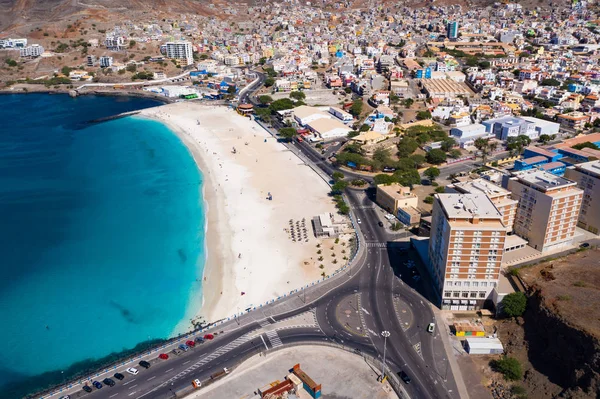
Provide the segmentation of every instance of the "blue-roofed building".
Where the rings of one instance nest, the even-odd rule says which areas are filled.
[[[566,166],[564,163],[560,162],[552,162],[541,165],[539,168],[540,169],[557,176],[562,176],[564,175],[566,170]]]
[[[540,166],[549,162],[548,158],[541,156],[536,156],[515,161],[514,166],[514,171],[520,171],[529,170]]]
[[[564,156],[556,151],[551,151],[543,148],[532,146],[528,146],[530,147],[526,147],[523,156],[524,159],[538,156],[542,156],[547,158],[549,162],[554,162],[560,160]]]

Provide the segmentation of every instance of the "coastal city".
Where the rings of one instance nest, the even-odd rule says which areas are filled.
[[[176,197],[190,190],[206,213],[184,213],[185,223],[167,223],[160,234],[167,244],[173,231],[192,225],[191,245],[175,244],[173,269],[189,266],[185,289],[162,282],[147,292],[166,292],[190,302],[167,333],[144,332],[146,320],[106,293],[108,309],[137,331],[127,343],[101,342],[98,348],[82,348],[68,361],[46,360],[46,368],[28,370],[23,363],[0,359],[17,378],[0,381],[0,398],[403,398],[594,398],[600,395],[600,248],[600,6],[587,0],[560,3],[499,1],[491,3],[431,1],[415,4],[374,1],[208,3],[192,10],[82,5],[54,10],[46,21],[33,10],[0,27],[0,99],[65,97],[65,112],[78,113],[83,100],[145,99],[146,104],[79,120],[64,145],[93,125],[134,137],[141,167],[153,165],[172,144],[143,137],[155,125],[129,131],[114,124],[139,121],[166,127],[178,141],[198,178],[177,180],[166,175],[167,162],[152,171],[151,184],[176,181],[175,189],[160,185],[142,190],[139,198]],[[23,153],[10,154],[11,144],[0,140],[6,160],[21,159]],[[96,149],[112,158],[116,141]],[[50,321],[40,328],[46,334],[63,327]],[[134,257],[125,255],[114,264],[137,263]],[[172,209],[156,207],[169,219]],[[142,174],[124,166],[125,175]],[[86,179],[73,172],[79,185]],[[14,192],[27,193],[24,183]]]

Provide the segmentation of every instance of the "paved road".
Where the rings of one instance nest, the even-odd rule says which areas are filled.
[[[249,356],[258,353],[268,356],[269,351],[282,345],[324,341],[335,342],[362,353],[382,357],[384,342],[381,331],[389,330],[386,355],[390,368],[387,373],[396,373],[403,369],[412,379],[411,384],[404,386],[412,398],[459,398],[438,330],[433,334],[426,333],[426,326],[435,319],[427,301],[418,291],[423,291],[423,281],[412,279],[412,272],[403,265],[410,255],[409,251],[387,241],[392,237],[378,225],[377,208],[364,191],[347,190],[346,194],[361,244],[351,267],[313,287],[292,294],[281,300],[241,315],[238,319],[229,321],[211,329],[217,337],[180,355],[171,354],[168,360],[157,359],[155,354],[151,355],[152,368],[146,370],[137,366],[139,374],[134,376],[124,373],[125,366],[115,370],[127,375],[113,387],[104,387],[89,394],[82,392],[79,385],[68,391],[73,397],[106,398],[160,398],[179,397],[191,391],[191,381],[198,378],[205,383],[210,381],[210,375],[226,367],[231,368]],[[368,336],[352,334],[336,316],[335,308],[349,294],[360,294],[360,316]],[[305,157],[317,164],[312,166],[331,176],[335,168],[322,160],[312,148],[299,145]],[[399,301],[410,310],[411,318],[408,326],[399,321],[396,306]],[[300,315],[304,321],[312,315],[315,322],[296,324],[292,321]],[[239,96],[247,101],[256,87]],[[96,378],[101,381],[112,373]],[[178,344],[165,349],[167,353]]]

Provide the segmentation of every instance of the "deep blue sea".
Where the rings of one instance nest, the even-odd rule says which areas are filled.
[[[204,254],[204,217],[201,194],[201,176],[191,155],[178,137],[161,123],[136,117],[129,117],[93,124],[87,121],[160,104],[152,100],[133,98],[84,96],[73,99],[65,95],[23,95],[0,95],[0,393],[0,397],[14,397],[15,391],[6,387],[24,379],[29,386],[48,383],[72,373],[68,366],[132,348],[143,341],[170,337],[180,321],[189,316],[191,300],[199,297]]]

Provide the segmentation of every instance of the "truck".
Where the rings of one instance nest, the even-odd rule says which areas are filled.
[[[221,378],[230,373],[230,372],[227,368],[223,368],[223,370],[215,373],[210,376],[211,380],[215,380]]]

